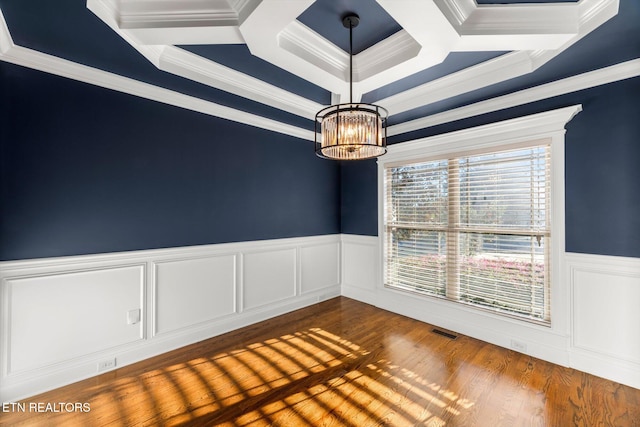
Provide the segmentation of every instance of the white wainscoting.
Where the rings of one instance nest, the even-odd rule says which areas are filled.
[[[446,302],[384,288],[382,284],[380,241],[378,237],[342,235],[342,291],[343,295],[407,316],[511,349],[513,339],[526,346],[525,353],[558,364],[570,367],[640,389],[640,308],[640,259],[568,253],[563,254],[566,271],[559,279],[563,281],[561,288],[568,289],[568,298],[560,298],[561,304],[555,306],[552,316],[562,319],[561,324],[568,323],[568,330],[548,328],[501,318]]]
[[[114,360],[117,368],[336,296],[340,295],[340,235],[331,235],[130,252],[7,262],[0,263],[0,336],[1,352],[0,401],[13,401],[98,374],[98,363]]]
[[[638,388],[640,388],[640,290],[640,259],[571,253],[567,255],[567,279],[571,292],[571,326],[571,367]]]
[[[552,315],[568,318],[569,327],[566,333],[511,320],[505,320],[457,306],[383,288],[381,256],[378,236],[333,235],[167,249],[0,263],[0,360],[1,364],[0,401],[12,401],[98,374],[98,363],[114,359],[119,367],[199,341],[342,294],[351,298],[508,348],[514,339],[526,345],[527,354],[640,388],[640,309],[640,259],[574,254],[565,254],[566,275],[561,279],[570,297]],[[140,322],[132,322],[127,315],[140,310]]]
[[[381,257],[378,246],[378,237],[350,235],[342,234],[342,295],[373,305],[377,305],[378,286],[381,281],[381,274],[379,265],[379,261]]]

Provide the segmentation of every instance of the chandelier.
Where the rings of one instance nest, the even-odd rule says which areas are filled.
[[[320,110],[315,116],[315,152],[319,157],[336,160],[359,160],[377,157],[386,153],[386,122],[388,114],[387,110],[377,105],[364,103],[353,103],[353,30],[359,23],[359,15],[349,14],[343,18],[342,22],[344,27],[349,29],[350,42],[349,53],[350,78],[349,82],[350,96],[349,103],[333,105]]]

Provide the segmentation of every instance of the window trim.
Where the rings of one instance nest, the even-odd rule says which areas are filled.
[[[493,150],[498,151],[547,144],[551,147],[551,182],[552,206],[550,219],[553,238],[550,247],[550,292],[552,296],[550,307],[551,324],[541,325],[542,328],[567,329],[569,322],[568,316],[557,316],[568,303],[568,294],[562,287],[564,268],[565,238],[564,143],[565,125],[582,110],[582,105],[578,104],[572,106],[453,132],[388,146],[388,154],[378,159],[378,233],[380,266],[378,287],[386,291],[403,293],[418,298],[418,294],[385,287],[386,267],[385,192],[384,181],[386,168],[407,164],[435,160],[455,156],[466,156]],[[437,299],[439,303],[500,319],[511,318],[496,313],[471,307],[462,307],[456,302]],[[511,319],[522,324],[531,324],[527,319]],[[421,299],[436,300],[420,294]]]

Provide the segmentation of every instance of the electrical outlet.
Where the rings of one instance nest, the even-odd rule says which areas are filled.
[[[113,369],[116,367],[116,358],[112,358],[110,359],[106,359],[99,362],[98,363],[97,368],[98,372],[100,372]]]
[[[511,348],[519,352],[526,353],[527,349],[527,345],[525,343],[515,340],[512,339],[511,342]]]

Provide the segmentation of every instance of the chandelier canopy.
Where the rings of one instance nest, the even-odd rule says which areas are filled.
[[[349,103],[333,105],[320,110],[316,115],[315,122],[315,151],[319,157],[336,160],[359,160],[377,157],[386,153],[386,122],[388,115],[387,110],[377,105],[365,103],[353,103],[353,30],[359,23],[359,17],[354,14],[349,14],[342,19],[343,25],[349,29],[350,39],[349,57],[350,61],[350,98]]]

